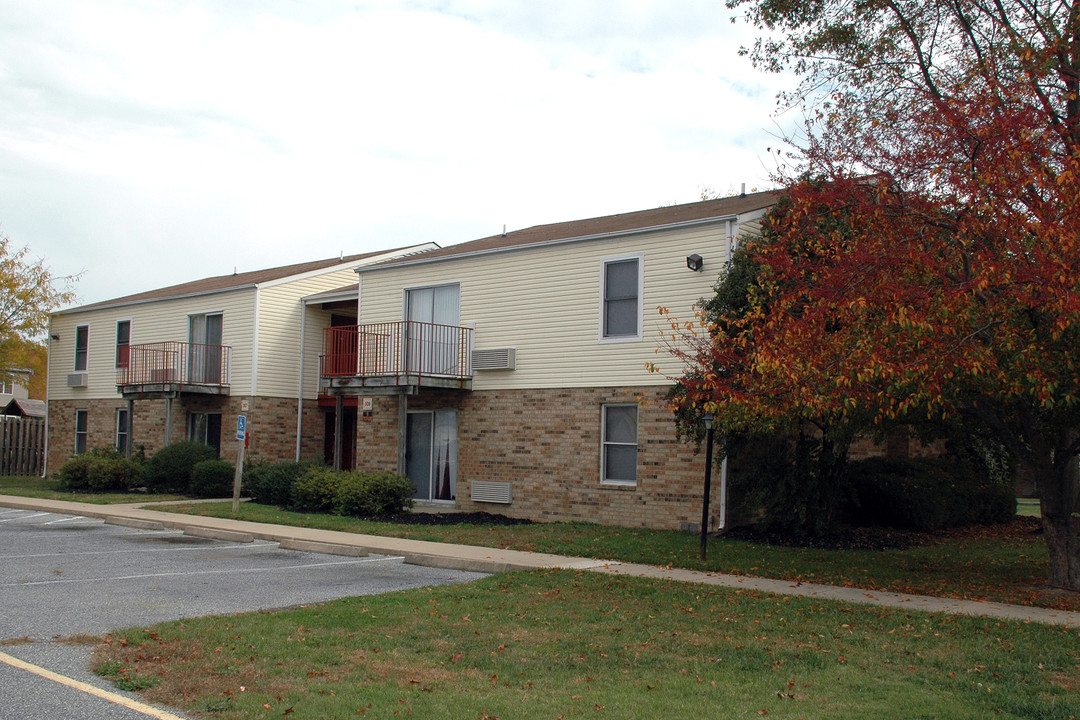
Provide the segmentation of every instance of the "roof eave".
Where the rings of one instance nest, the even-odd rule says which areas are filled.
[[[434,263],[444,261],[462,259],[522,250],[601,240],[697,226],[738,220],[741,214],[732,213],[705,218],[601,233],[548,240],[496,248],[492,248],[425,259],[422,255],[405,260],[393,261],[357,268],[356,273],[361,274],[379,270]],[[745,214],[749,214],[757,210],[748,210]]]

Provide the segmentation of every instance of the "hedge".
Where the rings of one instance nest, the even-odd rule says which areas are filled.
[[[187,493],[190,488],[194,466],[199,462],[217,459],[217,452],[208,445],[193,441],[183,441],[166,446],[153,455],[147,464],[142,474],[142,481],[150,492],[173,493]]]
[[[852,520],[864,524],[876,524],[927,532],[968,525],[1006,522],[1015,516],[1016,504],[1013,484],[979,471],[972,464],[953,458],[897,458],[877,457],[850,463],[848,477],[855,491],[856,501],[850,511]]]

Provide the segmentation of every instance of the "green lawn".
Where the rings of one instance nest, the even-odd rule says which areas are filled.
[[[1019,528],[989,532],[959,532],[939,538],[931,544],[905,550],[872,551],[789,548],[717,538],[710,539],[708,558],[703,564],[698,558],[698,536],[682,532],[619,528],[583,523],[548,523],[512,526],[473,525],[421,526],[369,522],[336,516],[287,512],[268,506],[245,502],[234,516],[229,502],[169,507],[170,511],[358,533],[543,552],[792,580],[950,597],[989,600],[1080,611],[1080,596],[1041,589],[1049,570],[1046,549],[1041,536]]]
[[[534,571],[499,575],[468,584],[349,599],[284,611],[190,620],[119,633],[95,653],[95,669],[124,688],[142,690],[145,698],[224,720],[247,718],[598,718],[911,718],[1031,718],[1066,720],[1080,715],[1080,633],[1075,629],[895,610],[651,580],[565,571]]]
[[[110,504],[176,500],[185,499],[183,495],[149,495],[145,493],[77,493],[60,490],[57,480],[36,477],[0,476],[0,494],[98,504]]]

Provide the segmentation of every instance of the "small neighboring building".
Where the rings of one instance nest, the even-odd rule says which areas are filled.
[[[72,455],[96,447],[115,447],[125,452],[142,450],[148,456],[176,439],[194,439],[213,445],[227,461],[237,457],[236,424],[239,414],[248,416],[249,456],[266,459],[324,459],[325,412],[318,408],[316,393],[322,329],[337,321],[333,307],[306,312],[300,298],[350,282],[357,266],[437,247],[430,243],[390,251],[355,255],[205,279],[60,311],[52,315],[49,340],[47,473],[53,473]],[[355,302],[343,310],[347,318],[355,318]]]
[[[357,305],[357,324],[333,323],[326,329],[318,392],[335,407],[337,455],[361,468],[397,471],[415,481],[417,500],[464,510],[482,510],[541,520],[582,520],[616,525],[679,529],[700,524],[705,457],[678,439],[665,396],[684,368],[661,347],[661,332],[670,328],[656,308],[664,306],[683,319],[692,319],[695,302],[710,295],[739,234],[758,233],[758,222],[780,193],[766,192],[604,217],[539,226],[357,268],[359,284],[304,299],[309,309],[350,299]],[[647,363],[658,364],[660,373],[648,372]]]
[[[45,401],[25,398],[12,397],[3,407],[2,414],[9,417],[39,417],[44,418],[47,413],[47,406]]]
[[[25,400],[29,398],[29,393],[28,389],[33,370],[26,368],[9,369],[6,374],[0,374],[0,407],[6,407],[10,401],[14,399]]]

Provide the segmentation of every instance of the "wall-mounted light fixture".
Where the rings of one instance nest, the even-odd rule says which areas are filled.
[[[58,341],[60,338],[59,334],[51,334],[50,336],[52,340],[54,340]]]
[[[696,272],[701,270],[703,266],[703,258],[697,254],[692,254],[686,257],[686,261],[687,267],[691,270]]]

